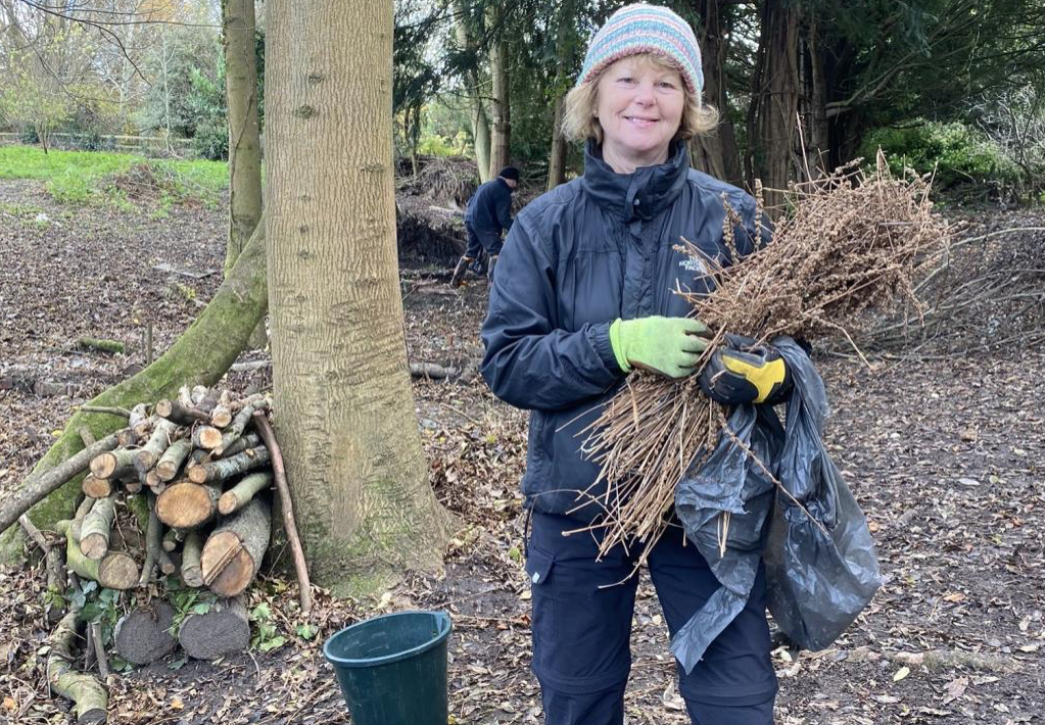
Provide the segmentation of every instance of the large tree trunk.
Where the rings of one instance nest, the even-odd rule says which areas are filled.
[[[446,519],[429,485],[427,466],[421,447],[407,363],[397,266],[392,158],[391,77],[392,0],[378,0],[346,7],[323,0],[274,0],[269,3],[268,45],[272,66],[267,127],[268,197],[265,210],[269,226],[272,339],[276,423],[303,543],[315,581],[342,591],[379,584],[409,568],[436,569],[441,563]]]
[[[261,150],[255,50],[255,0],[224,0],[223,5],[223,36],[226,67],[226,88],[229,134],[229,221],[225,267],[226,277],[248,241],[262,216]],[[250,342],[251,348],[264,348],[268,341],[263,319],[253,333]]]
[[[261,157],[255,55],[255,0],[225,0],[222,4],[229,139],[230,209],[225,268],[226,277],[261,218],[262,206],[261,175]]]
[[[690,145],[694,166],[719,179],[738,185],[744,180],[735,132],[729,113],[725,74],[725,65],[728,52],[728,28],[724,29],[721,14],[723,0],[698,0],[697,9],[703,19],[701,33],[702,67],[705,81],[704,101],[720,111],[720,123],[713,133],[696,138]]]
[[[477,166],[481,183],[490,180],[491,131],[481,91],[480,74],[478,68],[472,68],[465,75],[466,91],[468,95],[471,108],[471,121]],[[462,0],[454,0],[454,6],[456,39],[460,47],[473,53],[476,49],[473,32],[469,25],[469,15],[466,3]]]
[[[790,179],[796,136],[799,89],[797,50],[799,39],[799,11],[794,5],[764,0],[761,13],[762,25],[755,76],[755,94],[749,114],[749,128],[752,132],[754,160],[749,165],[765,187],[765,202],[769,213],[775,217],[783,213],[783,193]]]
[[[491,101],[492,121],[491,147],[489,167],[489,178],[495,178],[501,169],[510,163],[510,86],[509,82],[507,45],[504,26],[505,19],[503,6],[497,2],[490,6],[489,25],[494,36],[490,50],[490,69],[492,81],[492,97]]]
[[[572,1],[564,0],[559,6],[556,18],[556,74],[553,89],[555,97],[551,144],[548,167],[547,189],[551,190],[565,182],[566,162],[568,147],[562,132],[562,125],[565,106],[565,95],[569,87],[568,66],[570,56],[576,46],[575,17],[576,10]]]
[[[228,276],[200,316],[163,356],[135,376],[105,391],[89,402],[90,406],[131,408],[138,403],[174,397],[182,385],[212,385],[220,379],[245,347],[251,333],[267,309],[264,224],[259,224],[252,238]],[[84,447],[79,430],[86,427],[99,441],[128,422],[120,416],[80,412],[76,413],[67,423],[62,435],[35,467],[32,476],[39,476],[63,462]],[[40,529],[52,529],[57,521],[71,517],[76,499],[80,492],[82,477],[72,479],[29,511],[30,518]],[[0,563],[16,564],[22,560],[24,535],[19,527],[11,527],[0,538]]]
[[[551,146],[548,169],[547,190],[551,190],[565,181],[566,160],[567,152],[567,142],[561,128],[564,110],[564,96],[559,95],[555,102]]]
[[[829,127],[826,106],[828,94],[826,83],[822,45],[819,37],[817,23],[814,21],[809,23],[806,33],[805,74],[808,103],[804,119],[806,147],[805,151],[810,174],[817,176],[834,168],[830,160],[830,150]]]

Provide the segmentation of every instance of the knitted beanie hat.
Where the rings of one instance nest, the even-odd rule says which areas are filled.
[[[690,25],[668,8],[642,3],[636,3],[624,7],[613,14],[595,35],[589,46],[577,84],[579,86],[590,81],[611,64],[624,57],[640,53],[653,53],[673,61],[678,67],[688,91],[699,97],[703,87],[703,76],[700,51],[696,37]]]
[[[500,171],[498,175],[500,177],[518,182],[520,177],[519,169],[513,166],[505,166]]]

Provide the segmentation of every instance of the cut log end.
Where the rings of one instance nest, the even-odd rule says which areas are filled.
[[[241,597],[217,604],[205,614],[191,614],[186,617],[179,632],[179,641],[188,656],[198,659],[211,660],[227,655],[245,651],[249,647],[250,637],[250,628],[246,609]]]
[[[218,506],[219,512],[223,515],[228,515],[235,511],[239,507],[239,502],[235,495],[231,491],[223,494],[219,500]]]
[[[164,601],[154,599],[148,607],[136,609],[121,619],[116,628],[115,639],[117,652],[125,660],[134,664],[143,665],[150,664],[172,652],[177,645],[177,641],[170,633],[174,612],[172,607]]]
[[[107,498],[112,492],[113,487],[111,481],[106,478],[98,478],[93,473],[85,476],[82,485],[82,490],[85,495],[91,498],[96,499]]]
[[[139,574],[137,562],[128,554],[124,552],[109,552],[99,564],[98,573],[98,581],[103,587],[119,590],[128,590],[133,588],[138,584]]]
[[[193,441],[197,446],[208,450],[212,450],[220,446],[222,442],[222,433],[219,429],[209,426],[200,426],[193,432]]]
[[[108,536],[97,533],[82,536],[80,543],[82,553],[89,559],[97,561],[103,559],[108,552]]]
[[[96,477],[102,479],[109,479],[115,472],[118,466],[118,462],[116,456],[111,452],[105,452],[93,458],[90,463],[90,471]]]
[[[210,487],[187,482],[181,482],[170,485],[157,497],[155,506],[158,518],[166,525],[176,528],[195,528],[213,517],[216,510],[216,494]]]

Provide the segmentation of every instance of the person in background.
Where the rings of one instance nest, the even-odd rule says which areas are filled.
[[[532,586],[533,670],[540,684],[546,725],[621,725],[630,666],[630,635],[638,578],[631,575],[643,544],[616,547],[597,561],[599,530],[575,533],[596,519],[607,484],[599,479],[599,464],[583,454],[584,432],[633,370],[639,368],[677,379],[696,373],[698,359],[707,346],[706,328],[675,288],[708,293],[713,283],[703,262],[678,248],[684,238],[724,267],[734,261],[723,234],[724,198],[743,220],[735,226],[735,251],[750,255],[759,239],[756,201],[743,191],[690,168],[687,141],[714,128],[717,113],[700,102],[703,79],[699,46],[691,26],[668,8],[639,3],[618,10],[591,40],[578,82],[566,98],[566,135],[586,143],[584,175],[541,196],[520,212],[505,245],[481,335],[486,351],[480,370],[495,396],[530,413],[526,475],[522,483],[527,511],[526,569]],[[746,606],[712,642],[691,672],[679,668],[679,690],[692,723],[699,725],[770,725],[777,684],[771,660],[764,571],[761,565]],[[677,525],[650,548],[647,565],[670,632],[673,636],[720,586],[707,562]],[[704,390],[723,404],[771,404],[789,388],[786,364],[772,351],[738,357],[728,347],[715,353]]]
[[[502,246],[502,232],[507,233],[513,222],[511,215],[512,193],[518,185],[520,173],[515,166],[505,166],[496,178],[481,185],[469,201],[465,214],[465,222],[468,238],[468,245],[464,254],[458,262],[451,280],[451,287],[460,285],[468,268],[484,253],[489,257],[487,279],[492,282],[494,271]]]

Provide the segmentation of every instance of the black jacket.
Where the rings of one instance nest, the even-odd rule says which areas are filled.
[[[614,357],[608,331],[611,321],[655,315],[684,317],[690,306],[672,291],[677,284],[706,293],[709,283],[699,261],[673,248],[685,238],[725,266],[731,261],[723,241],[724,195],[746,224],[735,233],[737,251],[742,255],[754,250],[754,199],[739,189],[690,168],[686,148],[678,143],[667,164],[637,169],[633,174],[617,174],[603,161],[599,147],[588,144],[584,176],[539,197],[519,214],[498,262],[482,337],[486,350],[480,371],[496,396],[517,407],[531,409],[526,472],[522,487],[529,506],[543,512],[589,520],[599,513],[596,505],[574,510],[584,499],[577,496],[596,480],[599,465],[584,458],[580,450],[584,437],[576,435],[598,417],[602,406],[625,377]]]
[[[481,185],[468,202],[465,215],[465,221],[482,241],[500,239],[502,230],[508,231],[512,225],[511,211],[512,197],[512,190],[502,178],[498,177]]]

